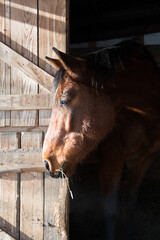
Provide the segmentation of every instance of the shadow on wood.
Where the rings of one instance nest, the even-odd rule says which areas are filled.
[[[1,217],[0,218],[0,230],[2,229],[6,234],[13,238],[17,240],[20,239],[30,240],[34,240],[35,239],[31,238],[25,234],[23,232],[19,231],[19,229],[15,227],[11,224]],[[18,233],[17,235],[19,236],[15,238],[15,234],[12,233]],[[0,233],[0,239],[1,237],[1,231]],[[21,235],[21,239],[20,237]]]
[[[49,23],[48,26],[48,30],[51,30],[51,26],[58,26],[62,25],[62,27],[63,29],[65,25],[65,21],[63,21],[63,16],[57,14],[57,9],[55,10],[56,14],[55,15],[52,11],[52,16],[54,16],[55,20],[55,25],[53,25],[53,18],[46,18],[43,13],[39,12],[37,15],[37,10],[35,5],[35,11],[33,8],[33,4],[30,6],[32,9],[32,11],[28,12],[22,9],[18,8],[16,8],[12,6],[13,5],[11,2],[11,7],[10,8],[12,13],[12,11],[16,12],[16,14],[12,14],[11,17],[12,20],[20,22],[25,23],[24,15],[29,17],[29,18],[33,19],[32,23],[28,22],[27,23],[32,25],[33,26],[37,26],[37,22],[33,20],[36,19],[37,21],[37,16],[38,14],[39,19],[40,17],[41,19],[39,26],[39,27],[45,29],[46,31],[46,19]],[[55,31],[61,33],[61,28],[57,27]],[[2,9],[6,6],[0,3],[0,8]],[[2,12],[1,15],[3,17],[7,17]],[[62,20],[60,20],[60,17],[62,17]],[[29,7],[28,4],[27,2],[27,7]],[[44,10],[41,11],[45,12]],[[58,20],[55,19],[58,18]],[[32,3],[34,2],[30,2]],[[33,12],[34,10],[34,14]],[[61,9],[60,10],[61,12]]]

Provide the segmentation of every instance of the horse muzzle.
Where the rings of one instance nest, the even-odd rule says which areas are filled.
[[[53,174],[52,169],[52,167],[51,169],[50,162],[48,160],[44,160],[44,165],[46,169],[47,169],[50,174],[51,177],[53,178],[57,178],[64,177],[65,175],[66,170],[68,163],[67,161],[64,162],[60,168],[55,170]]]

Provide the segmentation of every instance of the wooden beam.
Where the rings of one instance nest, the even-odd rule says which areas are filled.
[[[16,52],[11,49],[1,42],[0,43],[0,59],[9,65],[21,71],[27,76],[37,83],[39,84],[50,92],[51,92],[52,86],[53,76],[52,76],[38,67],[34,64]]]
[[[43,200],[44,202],[43,185],[43,173],[33,172],[29,172],[31,173],[22,173],[21,176],[21,183],[20,187],[21,191],[20,196],[20,239],[33,240],[31,239],[43,240],[43,232],[44,230],[42,226],[43,222],[43,218],[44,212],[43,207],[44,205]]]
[[[12,237],[2,230],[0,228],[0,240],[14,240],[16,239]]]
[[[46,172],[48,171],[43,167],[39,167],[33,168],[27,167],[29,168],[21,168],[9,170],[0,170],[0,174],[5,173],[23,173],[38,172],[43,172],[41,173]]]
[[[50,94],[27,94],[23,95],[0,95],[0,110],[26,110],[51,109],[52,103],[52,95]]]
[[[44,226],[45,224],[44,232],[44,236],[45,236],[44,240],[52,239],[63,240],[68,240],[69,238],[69,200],[70,198],[68,188],[68,179],[60,179],[62,178],[57,179],[51,178],[48,173],[45,173],[44,184],[44,208],[45,212],[44,217]],[[54,193],[53,191],[54,188]]]
[[[1,150],[0,153],[0,171],[9,171],[18,169],[34,168],[41,168],[43,167],[42,158],[42,150],[40,149],[31,150],[25,149],[20,149],[16,150]]]
[[[28,126],[12,127],[8,126],[6,127],[0,127],[0,132],[46,132],[48,128],[48,126],[36,126],[38,127],[34,126]]]

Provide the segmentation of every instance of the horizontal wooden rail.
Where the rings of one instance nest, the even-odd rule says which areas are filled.
[[[29,150],[27,149],[20,149],[16,150],[1,150],[0,153],[0,171],[9,171],[18,169],[35,168],[43,168],[42,155],[42,149]]]
[[[7,126],[5,127],[0,127],[0,132],[3,132],[1,133],[6,132],[46,132],[48,128],[48,126],[23,126],[17,127]]]
[[[1,229],[0,230],[0,240],[16,240],[16,239],[12,237]]]
[[[0,59],[9,65],[21,71],[27,76],[37,83],[39,84],[50,92],[51,92],[52,86],[53,76],[52,76],[34,64],[7,46],[1,42],[0,43]]]
[[[37,172],[47,172],[47,170],[43,167],[41,167],[37,168],[39,167],[33,168],[27,167],[29,168],[21,168],[9,170],[0,170],[0,174],[5,173],[21,173],[26,172],[24,173]]]
[[[52,105],[52,95],[50,94],[26,94],[24,95],[0,95],[0,110],[15,110],[46,110],[51,109]]]

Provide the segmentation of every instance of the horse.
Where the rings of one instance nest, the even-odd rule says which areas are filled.
[[[53,105],[50,123],[45,138],[43,148],[43,159],[45,166],[52,177],[57,178],[61,176],[62,170],[68,178],[73,175],[78,165],[86,160],[89,154],[98,148],[99,154],[99,179],[104,198],[104,211],[106,230],[105,240],[128,240],[132,239],[131,229],[132,227],[131,215],[139,186],[156,153],[160,150],[160,71],[149,52],[143,45],[132,40],[128,40],[107,48],[87,54],[79,58],[70,55],[53,48],[56,55],[57,59],[46,57],[49,62],[57,69],[56,73],[54,77],[52,90],[53,96]]]

